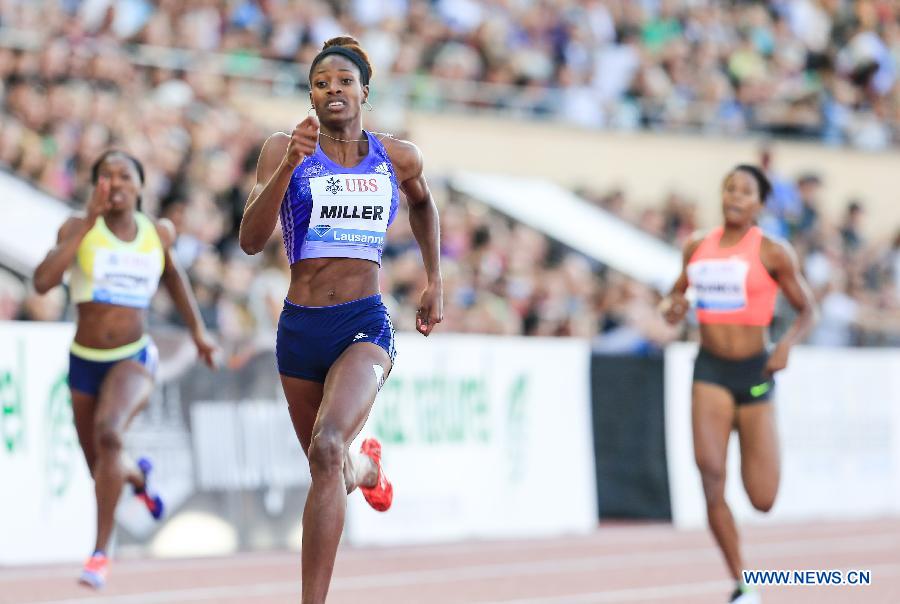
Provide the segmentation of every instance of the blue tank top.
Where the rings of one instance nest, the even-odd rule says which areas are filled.
[[[365,132],[369,145],[369,153],[356,167],[348,168],[333,162],[317,144],[314,154],[306,158],[294,171],[280,209],[284,245],[290,264],[303,259],[329,257],[366,259],[380,264],[387,229],[395,218],[399,203],[399,188],[390,158],[382,143],[372,134]]]

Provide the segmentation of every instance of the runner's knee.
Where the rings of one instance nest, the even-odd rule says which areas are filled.
[[[724,501],[725,479],[725,469],[724,464],[717,462],[711,462],[698,459],[698,468],[700,472],[705,497],[707,505],[715,505]]]
[[[312,437],[309,452],[310,469],[313,477],[334,474],[340,474],[343,470],[346,447],[342,436],[339,430],[328,427],[323,427],[315,432]]]
[[[114,421],[107,419],[100,419],[95,422],[94,429],[96,451],[98,456],[120,453],[123,447],[123,440],[122,435],[118,427]]]

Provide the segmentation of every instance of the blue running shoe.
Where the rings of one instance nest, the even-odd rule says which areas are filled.
[[[144,489],[135,489],[135,495],[144,503],[151,515],[156,520],[161,519],[164,513],[164,504],[159,494],[152,492],[149,486],[149,476],[153,468],[152,463],[148,458],[143,457],[138,460],[137,465],[144,477]]]

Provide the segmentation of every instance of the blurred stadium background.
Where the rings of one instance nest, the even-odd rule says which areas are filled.
[[[366,428],[383,439],[398,491],[396,510],[380,518],[352,502],[346,537],[352,547],[604,534],[604,520],[660,521],[689,532],[703,526],[702,494],[692,459],[687,399],[696,323],[672,329],[655,308],[678,272],[681,244],[692,231],[718,223],[720,179],[736,162],[760,163],[776,185],[761,226],[793,243],[821,307],[820,323],[779,381],[778,412],[784,448],[783,490],[771,516],[754,515],[735,481],[728,490],[742,522],[772,524],[865,521],[900,538],[900,203],[900,3],[889,0],[484,0],[0,0],[0,588],[4,566],[78,561],[87,552],[93,531],[92,488],[74,435],[64,379],[73,314],[64,286],[39,297],[29,283],[30,273],[53,243],[58,225],[87,198],[89,166],[106,146],[125,147],[145,163],[144,211],[172,219],[178,229],[177,256],[188,270],[205,318],[225,349],[225,369],[215,374],[192,365],[192,349],[163,293],[154,300],[149,323],[163,353],[159,389],[131,432],[128,448],[155,456],[173,513],[163,525],[150,525],[138,509],[122,504],[116,552],[124,558],[216,555],[299,548],[299,516],[309,477],[285,413],[274,367],[274,331],[289,276],[279,237],[258,257],[246,257],[235,239],[261,144],[273,130],[289,130],[308,113],[307,65],[326,39],[346,32],[358,38],[377,66],[365,128],[407,137],[420,146],[441,217],[446,320],[428,342],[402,333],[397,365]],[[381,285],[398,331],[413,332],[415,301],[424,284],[417,247],[402,212],[388,237]],[[779,303],[773,337],[791,320],[789,307]],[[712,553],[708,579],[725,577]],[[815,558],[798,558],[793,568],[816,567]]]

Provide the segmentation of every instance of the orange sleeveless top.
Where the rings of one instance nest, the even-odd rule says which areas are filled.
[[[769,274],[760,258],[760,250],[763,234],[759,227],[753,226],[736,245],[722,249],[719,245],[724,230],[721,226],[712,230],[703,240],[690,258],[687,268],[688,281],[695,293],[698,322],[709,324],[735,324],[759,326],[768,326],[771,322],[779,286]]]

